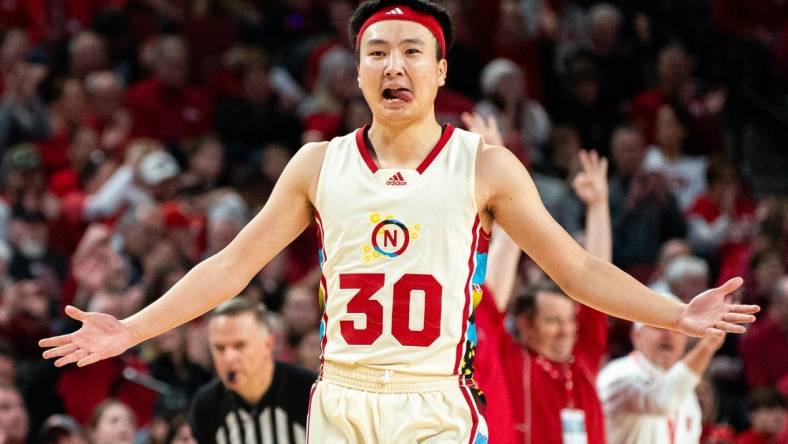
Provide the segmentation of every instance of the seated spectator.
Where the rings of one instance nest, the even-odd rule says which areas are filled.
[[[324,55],[321,59],[320,67],[313,95],[299,108],[299,114],[304,115],[304,133],[301,141],[328,140],[334,137],[340,136],[342,113],[345,103],[359,94],[356,66],[356,59],[351,51],[343,47],[336,47]]]
[[[39,444],[88,444],[84,432],[78,423],[71,416],[60,414],[55,414],[47,418],[44,422],[39,432]]]
[[[712,260],[720,261],[722,269],[729,257],[734,258],[752,242],[754,233],[756,202],[747,197],[734,166],[729,162],[717,161],[711,163],[707,169],[708,192],[699,196],[688,210],[688,238],[695,253]]]
[[[90,31],[81,31],[73,36],[70,40],[68,46],[69,70],[69,75],[77,79],[84,80],[90,73],[107,69],[108,65],[108,57],[106,43],[102,37],[95,33]]]
[[[656,142],[649,149],[644,160],[643,167],[646,171],[659,173],[666,177],[668,188],[676,195],[680,209],[685,210],[707,189],[706,178],[706,169],[707,163],[705,158],[685,155],[685,145],[689,136],[686,119],[676,105],[665,104],[658,110],[656,122]]]
[[[191,426],[185,417],[181,416],[176,416],[169,422],[169,430],[163,444],[199,444],[193,435]]]
[[[50,325],[49,305],[50,301],[46,294],[42,291],[42,286],[35,280],[24,279],[14,282],[5,289],[0,307],[0,337],[14,344],[16,355],[19,359],[32,360],[38,358],[37,341],[51,334]]]
[[[188,157],[187,162],[187,168],[180,178],[180,187],[184,188],[193,187],[205,191],[216,188],[225,172],[225,148],[221,142],[217,137],[209,135],[192,140],[185,144],[185,150]]]
[[[772,292],[770,306],[766,314],[741,338],[739,350],[743,361],[745,375],[751,388],[766,387],[780,387],[784,389],[788,388],[788,276],[784,276],[779,279]]]
[[[155,47],[155,71],[149,79],[140,82],[130,88],[127,94],[126,103],[132,115],[133,121],[132,135],[140,137],[150,137],[168,144],[178,144],[182,139],[197,136],[208,132],[213,121],[211,105],[206,94],[189,82],[189,66],[187,48],[180,37],[168,36],[160,38]]]
[[[2,95],[5,89],[5,78],[15,67],[24,62],[30,48],[30,43],[23,29],[10,27],[5,29],[0,46],[0,95]]]
[[[706,262],[699,258],[687,255],[688,256],[678,256],[669,263],[665,271],[665,279],[668,286],[669,293],[674,295],[684,302],[688,302],[696,295],[701,293],[709,288],[709,279],[710,277],[709,268]]]
[[[29,423],[28,414],[20,391],[13,385],[0,385],[0,441],[4,444],[26,444],[28,441]]]
[[[56,85],[55,99],[49,106],[49,114],[51,133],[50,137],[38,144],[45,170],[48,175],[67,166],[68,162],[67,155],[68,147],[74,135],[75,130],[80,127],[84,120],[87,109],[87,103],[84,89],[80,80],[75,78],[66,78],[58,81]]]
[[[248,161],[252,151],[271,142],[280,141],[289,146],[299,146],[302,129],[300,120],[286,109],[282,100],[273,85],[272,68],[263,53],[258,50],[246,50],[238,63],[238,74],[240,85],[240,96],[224,99],[218,103],[215,124],[216,130],[227,149],[228,159],[232,162],[242,164]]]
[[[682,256],[689,256],[691,253],[689,245],[683,239],[672,239],[665,242],[662,246],[658,255],[658,259],[654,273],[651,277],[651,281],[649,287],[658,292],[663,293],[671,293],[666,278],[667,267],[675,259]]]
[[[704,95],[700,94],[698,83],[692,76],[693,60],[684,47],[676,44],[669,44],[660,50],[656,63],[656,85],[635,96],[629,110],[629,116],[643,133],[650,144],[657,143],[657,123],[659,110],[666,104],[672,102],[687,110],[686,130],[703,143],[687,146],[687,152],[694,155],[710,153],[712,149],[721,145],[722,141],[720,130],[719,115],[725,103],[727,96],[723,90],[712,89]]]
[[[788,415],[788,403],[785,397],[773,388],[761,388],[753,391],[748,398],[747,405],[750,415],[751,427],[737,437],[735,444],[760,444],[783,443],[779,436],[781,432],[786,431],[786,415]]]
[[[35,141],[42,141],[50,136],[50,131],[48,113],[38,92],[39,85],[46,76],[47,68],[42,65],[24,61],[16,63],[4,76],[3,81],[4,89],[0,98],[0,147],[8,147],[22,142]]]
[[[614,103],[606,99],[602,94],[602,79],[599,67],[595,59],[586,51],[580,50],[568,57],[565,62],[565,69],[561,91],[561,95],[556,104],[548,109],[554,122],[563,122],[576,128],[581,138],[581,146],[606,154],[611,133],[621,120],[619,116],[619,110]]]
[[[125,404],[118,400],[110,398],[100,403],[94,410],[92,414],[89,426],[90,444],[133,444],[136,432],[136,419],[132,410]]]
[[[615,172],[610,179],[610,203],[614,237],[614,263],[631,273],[642,282],[646,282],[650,279],[655,265],[654,261],[663,243],[669,239],[683,237],[686,229],[684,219],[673,194],[668,188],[662,176],[644,171],[641,166],[646,152],[645,142],[639,131],[631,127],[620,127],[615,131],[611,140],[612,159]]]
[[[702,424],[701,412],[695,389],[715,353],[724,341],[724,336],[708,336],[703,338],[685,355],[688,337],[680,333],[635,323],[632,333],[632,341],[636,352],[610,362],[600,371],[597,381],[599,396],[605,411],[609,442],[623,444],[697,443],[700,437]]]
[[[480,86],[485,99],[476,105],[475,111],[485,117],[492,116],[496,119],[499,130],[503,136],[503,145],[513,151],[525,164],[535,164],[541,161],[544,146],[548,141],[552,130],[550,119],[541,104],[526,95],[524,74],[517,65],[507,59],[499,58],[489,62],[481,73]]]
[[[89,74],[84,81],[88,100],[88,108],[84,117],[84,124],[96,131],[100,148],[110,157],[120,160],[123,156],[125,145],[130,139],[132,127],[132,118],[129,110],[124,107],[123,100],[126,90],[121,77],[111,71],[100,71]]]

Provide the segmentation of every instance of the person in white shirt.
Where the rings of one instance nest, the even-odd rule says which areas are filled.
[[[627,356],[613,361],[603,368],[597,379],[597,389],[606,417],[608,443],[623,444],[698,444],[701,433],[701,410],[694,390],[715,353],[724,341],[724,337],[707,337],[702,339],[684,356],[689,337],[683,334],[635,323],[633,328],[632,339],[635,351]]]

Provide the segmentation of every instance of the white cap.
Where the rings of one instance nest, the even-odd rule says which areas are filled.
[[[138,173],[141,180],[145,185],[152,186],[158,185],[167,180],[176,177],[180,172],[180,168],[175,158],[167,152],[162,150],[156,150],[144,156],[138,165]]]

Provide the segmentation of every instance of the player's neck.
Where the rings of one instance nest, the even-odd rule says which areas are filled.
[[[442,128],[435,119],[434,114],[429,117],[418,122],[400,126],[394,126],[374,120],[369,130],[368,136],[372,146],[373,154],[380,168],[392,168],[396,167],[403,168],[410,167],[415,168],[427,155],[438,142],[441,136]]]

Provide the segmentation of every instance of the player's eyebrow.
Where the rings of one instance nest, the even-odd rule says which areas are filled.
[[[408,38],[403,40],[402,40],[401,44],[405,44],[426,45],[425,41],[419,38]],[[386,45],[390,43],[384,39],[376,38],[372,38],[367,41],[367,45]]]

